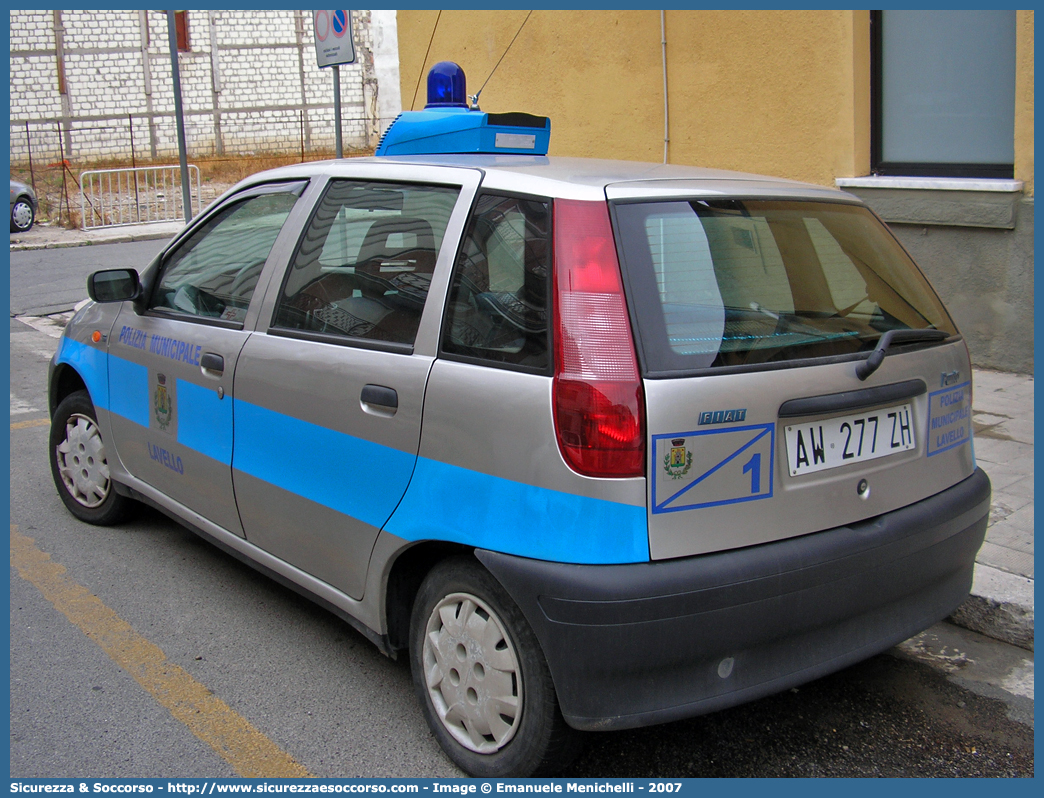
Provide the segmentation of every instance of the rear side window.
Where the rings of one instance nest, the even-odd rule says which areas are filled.
[[[442,345],[443,352],[477,360],[541,371],[549,369],[548,336],[548,290],[551,250],[549,202],[484,193],[479,197],[454,270],[446,313]]]
[[[952,333],[956,331],[936,295],[910,259],[872,214],[857,206],[817,202],[751,201],[636,202],[615,205],[618,244],[636,321],[646,372],[666,372],[724,366],[740,366],[853,353],[874,348],[883,333],[892,329],[939,329]]]
[[[275,327],[347,338],[403,344],[413,344],[438,254],[459,189],[450,187],[341,180],[333,180],[308,226],[283,286],[274,321]]]

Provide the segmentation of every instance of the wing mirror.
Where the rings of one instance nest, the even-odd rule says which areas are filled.
[[[96,302],[101,303],[118,302],[139,299],[142,293],[141,285],[138,273],[133,269],[114,269],[98,271],[90,275],[87,282],[87,288],[89,297]]]

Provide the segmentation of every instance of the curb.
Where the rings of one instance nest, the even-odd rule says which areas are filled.
[[[1011,574],[981,563],[976,563],[971,596],[948,618],[952,623],[995,639],[1030,651],[1034,651],[1034,579]]]
[[[10,252],[65,248],[122,243],[128,243],[140,241],[172,238],[177,232],[155,232],[114,236],[100,239],[77,240],[48,242],[42,243],[10,244]]]

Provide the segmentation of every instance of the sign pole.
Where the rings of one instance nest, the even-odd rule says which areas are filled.
[[[175,12],[170,9],[167,13],[169,46],[171,58],[172,77],[176,120],[183,203],[186,224],[192,220],[191,191],[187,162],[187,150],[180,80]]]
[[[335,154],[338,159],[343,158],[342,121],[341,101],[340,78],[340,72],[339,65],[335,64],[333,67],[334,101],[335,125]]]
[[[333,67],[333,76],[335,128],[335,149],[337,158],[343,158],[342,120],[340,78],[339,64],[353,64],[356,59],[351,19],[351,10],[313,10],[314,36],[318,68]]]

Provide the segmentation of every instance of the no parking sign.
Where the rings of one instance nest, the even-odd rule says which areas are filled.
[[[314,34],[317,59],[317,63],[320,68],[340,64],[354,63],[355,59],[354,39],[351,24],[351,14],[349,10],[318,10],[313,12]]]

